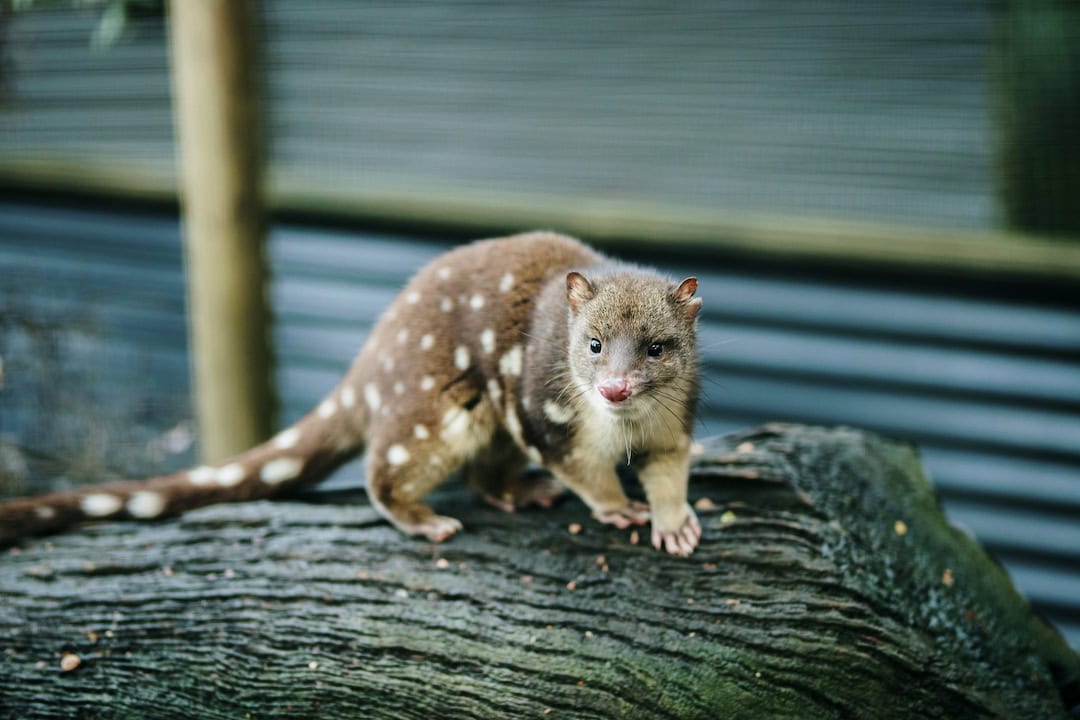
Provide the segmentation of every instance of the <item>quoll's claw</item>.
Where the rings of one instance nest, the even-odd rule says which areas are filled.
[[[620,529],[624,529],[634,525],[643,525],[649,521],[650,516],[648,504],[631,500],[628,506],[615,511],[599,514],[595,517],[602,523],[610,524]]]
[[[667,530],[654,526],[652,532],[652,544],[658,550],[664,550],[670,554],[683,557],[689,556],[697,546],[700,540],[702,532],[700,524],[694,512],[688,508],[688,514],[682,526],[675,530]]]
[[[451,517],[435,515],[426,521],[417,529],[432,542],[439,543],[445,541],[464,528],[462,523],[456,519]]]
[[[486,493],[483,497],[484,502],[504,512],[511,513],[515,512],[515,505],[512,497],[508,498],[500,498]]]

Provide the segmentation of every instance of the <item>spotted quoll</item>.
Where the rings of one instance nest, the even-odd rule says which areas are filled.
[[[422,499],[456,470],[491,503],[508,510],[530,504],[549,505],[567,487],[582,498],[599,521],[622,528],[652,522],[652,544],[678,556],[692,553],[702,532],[687,499],[688,461],[692,420],[698,393],[696,321],[701,304],[694,277],[675,285],[649,270],[612,261],[569,237],[540,232],[472,243],[439,256],[418,272],[383,314],[344,378],[311,412],[267,442],[225,462],[152,479],[0,503],[0,542],[58,529],[86,519],[155,518],[214,503],[263,497],[318,480],[366,448],[367,493],[378,511],[404,533],[443,542],[463,528],[457,519],[437,514]],[[634,460],[649,504],[628,500],[616,474],[616,464]],[[524,472],[531,462],[550,473]]]

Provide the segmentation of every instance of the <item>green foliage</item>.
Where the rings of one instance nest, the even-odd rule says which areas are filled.
[[[1065,0],[1011,0],[997,5],[998,13],[994,60],[994,71],[999,139],[998,158],[999,189],[1008,226],[1015,229],[1062,235],[1080,236],[1080,109],[1080,4]]]

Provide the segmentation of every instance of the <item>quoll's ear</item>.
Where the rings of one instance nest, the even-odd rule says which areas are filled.
[[[574,313],[578,313],[583,304],[594,297],[595,291],[590,282],[580,273],[573,271],[566,276],[567,292],[567,297],[571,309]]]
[[[694,277],[688,277],[682,281],[672,293],[672,298],[675,303],[684,307],[689,317],[696,317],[702,306],[702,299],[694,296],[698,286],[698,280]]]

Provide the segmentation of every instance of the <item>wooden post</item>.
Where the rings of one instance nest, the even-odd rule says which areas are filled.
[[[262,249],[266,227],[262,194],[262,152],[255,58],[255,10],[253,0],[186,0],[170,3],[170,32],[188,282],[191,348],[197,416],[203,460],[216,461],[263,440],[272,430],[274,402],[270,390],[271,357],[268,345],[267,272]]]

